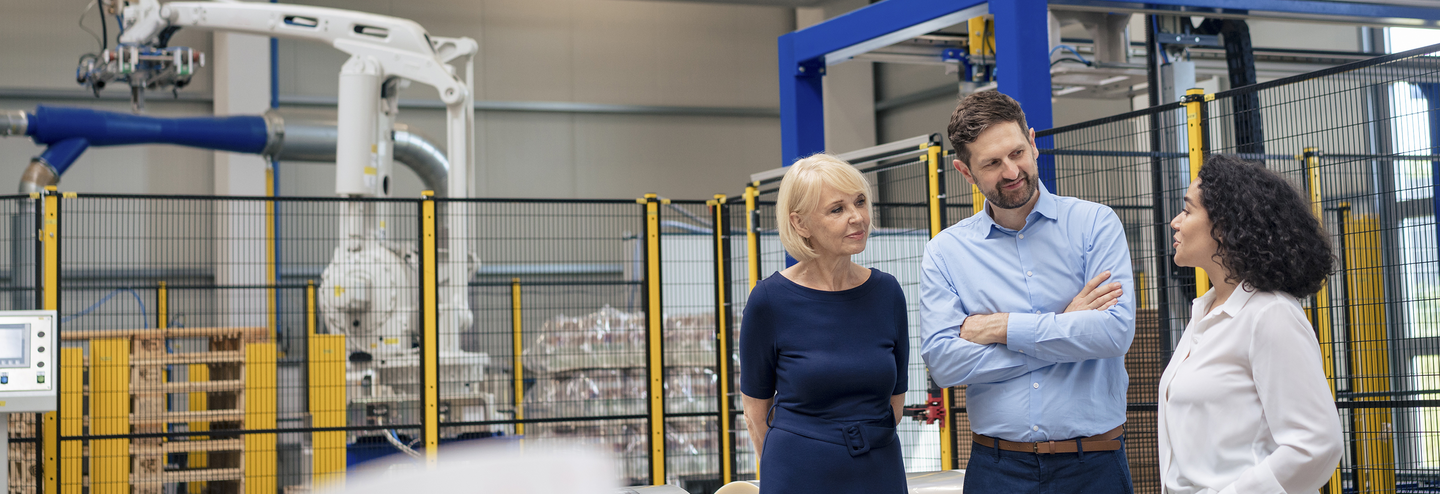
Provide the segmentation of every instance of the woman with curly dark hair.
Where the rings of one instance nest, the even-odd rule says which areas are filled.
[[[1184,196],[1184,209],[1172,221],[1176,265],[1205,269],[1214,283],[1213,289],[1193,302],[1192,318],[1161,379],[1159,390],[1158,444],[1163,487],[1166,494],[1253,493],[1314,493],[1327,482],[1342,456],[1342,440],[1338,414],[1323,371],[1317,337],[1298,300],[1317,291],[1332,271],[1333,258],[1329,241],[1302,195],[1278,174],[1231,156],[1210,156]]]

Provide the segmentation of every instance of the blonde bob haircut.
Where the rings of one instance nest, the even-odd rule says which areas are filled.
[[[788,253],[800,263],[819,257],[807,239],[801,236],[790,222],[790,213],[798,213],[803,219],[820,207],[820,194],[825,184],[845,194],[862,194],[866,197],[865,209],[872,222],[869,226],[873,231],[873,198],[868,180],[855,168],[845,161],[832,155],[820,153],[798,160],[788,168],[781,181],[776,207],[776,217],[780,240]]]

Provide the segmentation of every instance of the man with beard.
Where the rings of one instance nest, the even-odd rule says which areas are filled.
[[[1123,359],[1132,341],[1135,317],[1131,263],[1122,223],[1109,207],[1074,198],[1056,196],[1039,183],[1034,130],[1027,127],[1018,102],[996,91],[983,91],[965,97],[952,115],[947,134],[956,152],[955,168],[981,190],[988,202],[983,211],[944,230],[927,245],[922,264],[922,354],[936,383],[945,387],[965,385],[967,413],[974,435],[963,490],[968,494],[1027,492],[1131,493],[1132,487],[1123,445],[1128,378]]]

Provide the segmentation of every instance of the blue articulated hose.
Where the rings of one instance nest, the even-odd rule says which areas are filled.
[[[41,106],[30,116],[26,132],[36,143],[50,147],[39,157],[60,175],[90,146],[102,146],[152,144],[169,144],[242,153],[259,153],[264,150],[268,135],[265,118],[257,116],[160,118],[80,108]]]

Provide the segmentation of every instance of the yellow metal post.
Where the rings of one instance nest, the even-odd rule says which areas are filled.
[[[40,260],[43,266],[42,303],[42,310],[58,311],[59,288],[58,284],[59,198],[56,186],[45,186],[45,192],[41,195],[43,223],[39,232],[43,256]],[[56,412],[47,412],[42,415],[43,441],[42,449],[43,459],[43,492],[48,493],[60,492],[58,471],[60,466],[58,458],[60,452],[59,443],[59,418]],[[64,494],[78,493],[80,488],[80,466],[78,462],[65,464],[67,480],[74,478],[73,488]],[[81,386],[81,381],[67,382],[61,381],[60,386]]]
[[[971,183],[972,208],[973,214],[981,214],[984,210],[986,198],[977,185]]]
[[[666,470],[663,371],[663,311],[661,295],[660,264],[659,211],[660,201],[655,194],[647,194],[642,200],[645,207],[646,254],[647,332],[647,363],[650,428],[650,442],[651,480],[653,485],[664,485],[666,481]]]
[[[759,240],[757,234],[757,203],[759,181],[747,185],[744,195],[746,211],[746,221],[747,249],[748,286],[752,291],[760,279],[759,252]]]
[[[1332,400],[1336,394],[1334,376],[1335,364],[1333,329],[1331,322],[1331,301],[1326,284],[1322,286],[1315,296],[1314,303],[1308,314],[1312,323],[1317,329],[1318,340],[1322,353],[1323,368],[1332,393]],[[1304,148],[1302,160],[1306,173],[1307,187],[1312,205],[1312,213],[1323,227],[1324,220],[1318,168],[1319,151],[1315,148]],[[1326,490],[1329,494],[1341,494],[1342,484],[1341,471],[1338,464],[1331,477]]]
[[[89,340],[90,350],[91,433],[95,435],[120,435],[129,433],[130,411],[130,338],[102,338]],[[130,441],[126,439],[102,439],[91,441],[90,462],[90,492],[94,494],[130,494]]]
[[[940,193],[940,170],[945,164],[941,162],[941,146],[930,146],[922,163],[927,168],[927,197],[930,225],[929,235],[932,239],[942,231],[943,226],[940,220],[940,213],[942,207]],[[954,425],[949,413],[952,405],[951,390],[947,388],[941,390],[942,399],[944,410],[940,428],[941,470],[952,470],[955,464],[954,443]]]
[[[511,294],[512,300],[512,322],[513,360],[512,365],[513,369],[514,405],[516,424],[515,433],[522,436],[526,433],[524,423],[518,421],[524,420],[523,400],[524,398],[522,353],[523,349],[522,332],[522,310],[521,287],[519,278],[512,278]]]
[[[345,351],[345,335],[317,334],[318,319],[316,307],[317,299],[314,281],[308,281],[306,296],[307,318],[309,325],[308,361],[310,382],[309,395],[309,407],[313,426],[317,428],[332,428],[346,426]],[[346,451],[346,433],[342,431],[312,432],[313,453],[312,460],[313,481],[312,490],[331,489],[343,490],[345,486]]]
[[[59,431],[61,435],[73,437],[83,435],[84,395],[83,391],[84,367],[84,352],[82,348],[61,348],[61,355]],[[61,473],[60,492],[64,494],[80,494],[82,485],[82,471],[83,449],[80,441],[66,441],[60,445],[60,460],[63,466]]]
[[[188,381],[193,382],[206,382],[210,380],[209,365],[204,363],[188,364]],[[203,411],[208,410],[208,391],[188,392],[188,408],[192,411]],[[187,453],[187,465],[191,468],[199,468],[208,467],[208,453],[203,451]],[[203,481],[187,482],[187,493],[192,494],[202,494],[207,491],[208,483]],[[188,429],[193,432],[210,430],[210,422],[206,421],[188,422]],[[192,441],[208,440],[210,436],[189,436]]]
[[[1185,105],[1187,120],[1187,137],[1190,179],[1192,183],[1197,180],[1205,155],[1203,144],[1204,134],[1202,115],[1202,107],[1207,98],[1203,89],[1195,88],[1187,90],[1185,101]],[[1196,297],[1200,296],[1207,292],[1210,286],[1208,275],[1202,268],[1195,268],[1196,288]]]
[[[318,320],[315,308],[316,299],[315,298],[315,285],[314,280],[307,280],[306,293],[305,291],[306,303],[306,322],[307,336],[313,335],[317,334],[317,328]]]
[[[253,343],[245,346],[245,375],[244,425],[247,430],[258,430],[275,429],[277,425],[277,409],[276,347],[275,343]],[[272,434],[245,434],[244,439],[244,493],[249,494],[273,494],[277,492],[277,467],[276,436]]]
[[[432,191],[424,191],[421,203],[421,272],[421,305],[423,326],[421,355],[423,391],[422,424],[422,434],[427,468],[436,468],[439,436],[438,423],[438,269],[438,258],[436,205]]]
[[[927,169],[927,194],[929,225],[932,238],[942,230],[941,213],[943,206],[940,196],[940,167],[944,166],[941,159],[942,148],[937,145],[932,145],[927,149],[927,153],[922,162]]]
[[[156,317],[157,315],[156,327],[161,330],[168,328],[168,290],[166,282],[160,280],[157,287],[157,302]]]
[[[733,470],[734,442],[731,436],[732,432],[731,372],[729,366],[731,348],[728,328],[729,298],[727,267],[727,258],[728,226],[723,207],[726,203],[726,195],[717,193],[708,204],[714,213],[715,262],[716,312],[717,334],[716,332],[717,366],[719,393],[717,399],[719,417],[718,421],[720,432],[719,439],[721,459],[721,483],[726,485],[733,480]]]
[[[278,330],[278,315],[277,298],[275,286],[277,282],[276,275],[276,264],[277,260],[275,230],[275,203],[273,199],[265,201],[265,276],[267,287],[266,291],[267,307],[268,341],[275,341]],[[274,170],[273,166],[267,166],[265,172],[266,196],[273,198],[275,194],[273,176]]]
[[[1356,218],[1350,216],[1348,205],[1341,205],[1345,236],[1345,262],[1349,316],[1349,331],[1352,392],[1371,396],[1356,399],[1360,401],[1387,401],[1391,376],[1383,283],[1383,270],[1380,220],[1371,214]],[[1355,433],[1356,449],[1357,487],[1360,492],[1386,492],[1395,489],[1394,451],[1393,438],[1394,424],[1391,410],[1387,408],[1354,410],[1357,421]]]

